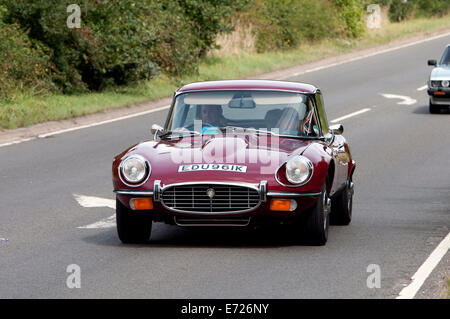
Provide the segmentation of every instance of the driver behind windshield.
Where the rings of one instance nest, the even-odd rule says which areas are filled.
[[[223,116],[223,111],[221,105],[210,105],[204,104],[206,105],[199,105],[200,107],[200,118],[202,121],[202,126],[222,127],[226,126],[226,120]]]

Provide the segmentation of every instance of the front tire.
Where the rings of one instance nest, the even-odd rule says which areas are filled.
[[[440,107],[438,105],[432,104],[431,100],[430,98],[429,105],[429,111],[431,114],[435,114],[440,113]]]
[[[332,200],[330,219],[331,225],[349,225],[351,221],[352,217],[353,195],[354,192],[352,178],[351,176],[347,183],[345,189],[338,195],[334,198]]]
[[[320,197],[315,205],[308,214],[305,226],[306,226],[306,230],[307,240],[312,244],[318,246],[326,244],[328,237],[329,221],[329,217],[331,202],[328,192],[328,185],[327,183],[323,185],[322,193]]]
[[[116,198],[116,221],[118,237],[123,243],[130,244],[146,243],[148,241],[151,234],[152,226],[152,220],[150,216],[146,215],[139,215],[125,206]]]

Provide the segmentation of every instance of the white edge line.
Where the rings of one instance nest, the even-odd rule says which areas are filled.
[[[386,53],[405,48],[411,46],[430,41],[445,37],[450,35],[450,32],[443,34],[439,35],[429,38],[416,41],[395,47],[382,50],[370,53],[345,60],[314,68],[299,72],[294,73],[286,77],[279,78],[279,80],[285,80],[291,78],[291,77],[300,75],[336,66],[351,62]]]
[[[361,114],[367,112],[371,110],[371,108],[365,108],[360,110],[346,115],[332,120],[329,122],[334,123],[335,123]]]
[[[2,144],[0,144],[0,148],[3,147],[12,145],[17,144],[24,142],[30,141],[35,139],[38,137],[29,137],[31,138],[26,138],[9,142]]]
[[[412,281],[409,285],[402,289],[399,295],[396,299],[413,299],[425,281],[440,261],[450,248],[450,232],[447,235],[434,250],[413,276],[411,277]]]
[[[81,129],[97,126],[114,122],[139,116],[148,114],[166,109],[170,107],[170,105],[166,105],[168,106],[165,106],[149,110],[120,117],[112,119],[94,123],[86,125],[83,125],[67,129],[52,132],[38,135],[38,138],[44,138],[49,136],[56,135]]]
[[[427,85],[417,88],[417,91],[422,91],[428,88],[428,85]]]
[[[82,125],[62,130],[36,135],[38,136],[18,140],[2,144],[0,144],[0,148],[3,147],[33,140],[40,138],[46,138],[46,137],[60,134],[87,128],[97,126],[114,122],[135,117],[140,116],[167,109],[171,106],[167,105],[162,107],[156,108],[149,110],[120,117],[112,119],[94,123],[85,125]]]

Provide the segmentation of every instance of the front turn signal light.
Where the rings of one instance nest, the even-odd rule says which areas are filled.
[[[294,211],[297,207],[297,203],[295,200],[291,199],[272,199],[270,205],[270,210],[275,211]]]
[[[151,198],[134,198],[130,200],[130,207],[134,210],[149,210],[153,209],[153,205],[152,200]]]

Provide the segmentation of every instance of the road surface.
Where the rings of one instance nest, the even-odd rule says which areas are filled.
[[[114,227],[81,227],[98,223],[109,226],[107,218],[114,214],[112,207],[82,207],[74,195],[92,196],[112,200],[111,167],[112,157],[130,145],[150,137],[150,128],[153,123],[163,124],[167,110],[152,113],[147,115],[0,148],[0,270],[0,298],[307,298],[395,298],[441,240],[448,234],[450,226],[450,113],[434,115],[428,113],[428,99],[423,87],[431,69],[426,64],[427,59],[440,57],[445,45],[450,42],[450,35],[445,37],[290,78],[289,80],[315,84],[323,90],[329,121],[340,118],[357,164],[355,176],[354,218],[350,226],[331,226],[327,246],[293,245],[285,240],[282,232],[263,230],[257,232],[227,229],[220,231],[182,229],[174,226],[155,223],[151,241],[146,245],[125,245],[120,243]],[[81,289],[69,289],[66,284],[68,276],[67,265],[77,264],[81,270]],[[381,277],[380,288],[368,288],[367,281],[371,265],[378,265]],[[409,99],[396,98],[391,95],[405,96]]]

